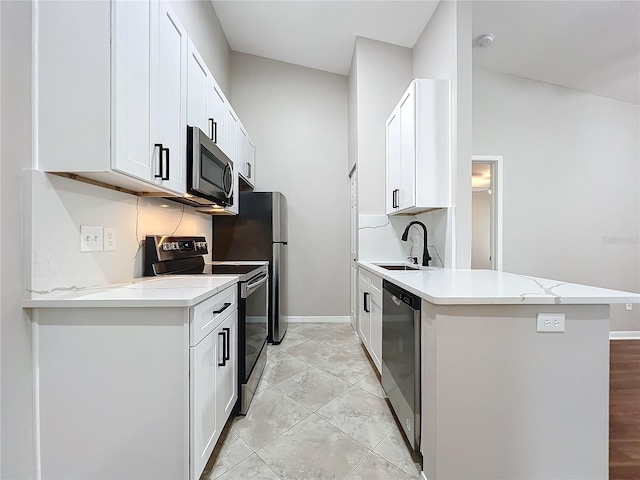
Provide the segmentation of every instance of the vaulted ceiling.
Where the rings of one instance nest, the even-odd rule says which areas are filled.
[[[640,105],[640,0],[529,0],[493,1],[473,0],[473,39],[487,32],[495,35],[494,45],[484,49],[474,46],[473,64],[484,68],[567,87]],[[265,1],[211,0],[232,50],[341,74],[348,73],[356,35],[412,48],[438,5],[438,0],[411,1],[297,0]]]

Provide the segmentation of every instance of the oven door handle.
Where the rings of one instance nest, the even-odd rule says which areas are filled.
[[[267,281],[268,279],[268,274],[264,273],[257,280],[252,283],[247,283],[246,288],[247,286],[247,290],[250,290],[255,288],[261,285]]]

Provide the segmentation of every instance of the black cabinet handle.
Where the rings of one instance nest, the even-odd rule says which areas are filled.
[[[217,314],[221,313],[225,310],[231,306],[231,303],[224,303],[223,307],[218,310],[213,310],[212,312],[213,314]]]
[[[217,144],[217,122],[212,118],[209,119],[210,125],[210,130],[211,132],[210,137],[213,142]]]
[[[397,208],[399,207],[398,200],[399,189],[395,189],[392,193],[392,208]]]
[[[163,153],[164,149],[163,144],[160,143],[156,143],[154,147],[159,148],[159,174],[155,174],[155,178],[160,178],[164,179],[163,158]]]
[[[222,363],[218,363],[218,366],[224,366],[226,365],[227,355],[226,348],[227,350],[227,342],[225,338],[226,335],[225,332],[218,332],[218,337],[222,336],[223,338],[223,354]]]
[[[166,152],[166,177],[162,177],[163,180],[169,180],[170,178],[170,152],[169,148],[165,148]]]
[[[230,328],[225,327],[223,330],[225,332],[225,336],[226,348],[225,348],[223,353],[225,362],[226,364],[226,360],[230,360]]]
[[[247,168],[248,174],[248,178],[251,178],[252,173],[251,170],[251,165],[248,161],[247,164]]]
[[[169,148],[164,148],[162,143],[157,143],[154,147],[159,148],[159,174],[155,174],[155,178],[160,178],[163,180],[169,180],[169,173],[170,157]],[[163,159],[166,167],[166,171],[163,167]],[[164,155],[166,152],[166,156]]]
[[[369,292],[364,292],[364,310],[366,313],[370,313],[370,309],[368,299],[369,301]]]

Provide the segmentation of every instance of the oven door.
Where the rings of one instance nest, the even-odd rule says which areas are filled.
[[[264,362],[259,361],[267,340],[268,326],[268,274],[266,269],[249,280],[240,284],[241,308],[241,317],[239,321],[243,324],[240,329],[243,338],[239,338],[239,351],[244,350],[244,355],[240,360],[241,368],[239,372],[240,383],[249,385],[258,381],[264,367]]]

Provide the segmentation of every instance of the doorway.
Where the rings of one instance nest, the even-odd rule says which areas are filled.
[[[474,155],[472,159],[472,240],[471,269],[486,269],[502,271],[502,156],[496,156]]]

